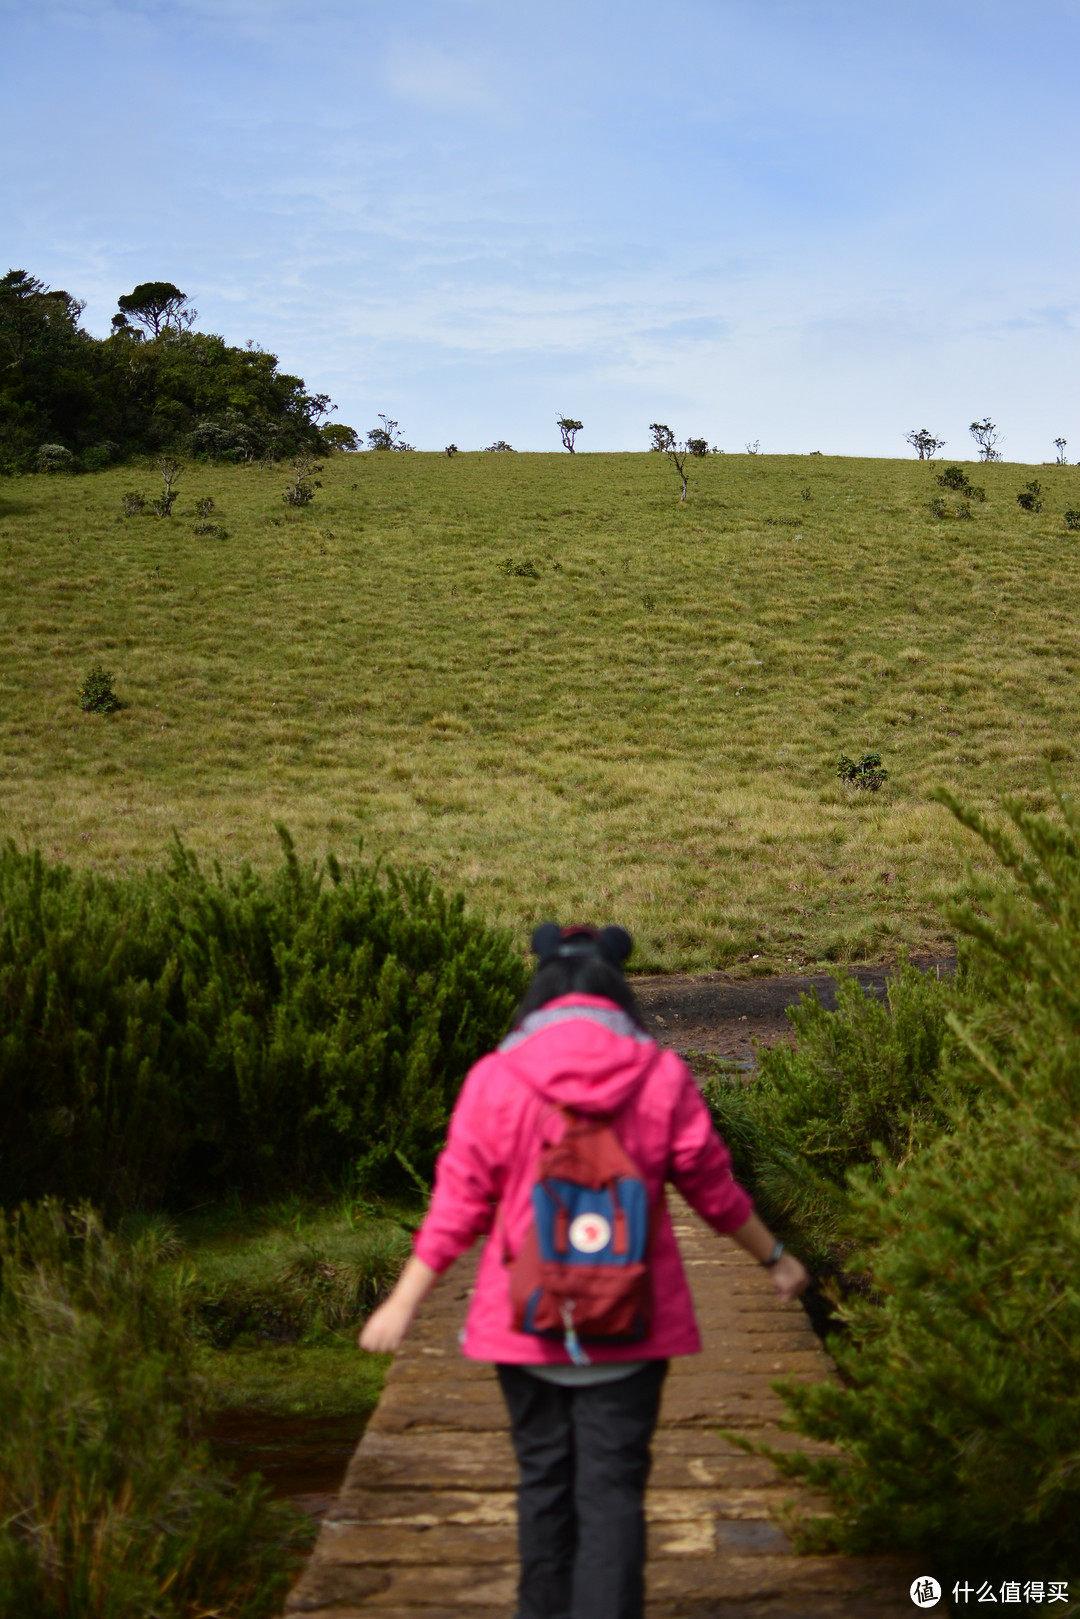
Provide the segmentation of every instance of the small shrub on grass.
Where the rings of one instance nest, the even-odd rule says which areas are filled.
[[[503,573],[508,576],[527,578],[536,580],[540,578],[540,574],[533,561],[529,559],[517,560],[507,556],[500,566]]]
[[[75,471],[75,457],[66,447],[56,444],[42,444],[37,451],[36,462],[36,471],[49,474]]]
[[[1037,479],[1031,479],[1016,496],[1016,502],[1021,509],[1032,513],[1042,512],[1041,487]]]
[[[97,664],[87,674],[79,690],[78,699],[80,708],[85,711],[107,714],[119,710],[122,705],[113,688],[112,676],[101,664]]]
[[[121,508],[124,516],[136,516],[144,513],[147,505],[146,497],[137,491],[128,491],[121,498]]]
[[[258,1478],[235,1483],[214,1468],[195,1434],[201,1406],[177,1295],[154,1283],[155,1247],[109,1237],[89,1209],[67,1216],[57,1203],[24,1208],[0,1225],[0,1619],[129,1619],[133,1614],[178,1619],[213,1613],[224,1619],[268,1619],[277,1612],[311,1530],[288,1505],[271,1503]]]
[[[1073,509],[1065,510],[1064,517],[1065,528],[1070,531],[1080,530],[1080,510]]]
[[[197,501],[195,505],[195,516],[200,519],[204,520],[209,519],[215,508],[215,502],[212,496],[207,496]]]
[[[292,463],[293,480],[283,493],[282,498],[286,504],[296,507],[307,507],[316,497],[316,490],[322,487],[321,481],[314,475],[322,470],[322,466],[316,462],[315,457],[309,454],[299,454]]]
[[[228,538],[229,532],[224,526],[213,522],[198,522],[193,525],[192,531],[196,536],[205,537],[212,537],[223,540]]]
[[[857,761],[845,755],[839,757],[836,772],[838,778],[848,785],[860,790],[876,793],[888,778],[888,772],[882,767],[880,755],[874,751],[865,754]]]
[[[950,466],[935,475],[935,481],[939,486],[980,502],[985,502],[986,496],[984,487],[972,484],[964,469],[958,466]]]

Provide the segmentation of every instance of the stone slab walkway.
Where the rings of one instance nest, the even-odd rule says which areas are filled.
[[[672,1208],[706,1346],[704,1354],[674,1362],[666,1385],[649,1492],[648,1619],[897,1619],[914,1611],[908,1592],[913,1577],[927,1571],[902,1559],[798,1556],[774,1514],[787,1501],[812,1499],[762,1459],[746,1455],[717,1432],[721,1427],[783,1446],[796,1442],[776,1429],[783,1405],[769,1384],[779,1376],[817,1380],[833,1375],[830,1364],[799,1305],[781,1306],[761,1268],[679,1203]],[[290,1619],[508,1619],[515,1608],[515,1468],[501,1396],[491,1368],[463,1360],[456,1345],[476,1261],[456,1266],[433,1292],[404,1350],[396,1357],[380,1400],[310,1559],[286,1606]]]

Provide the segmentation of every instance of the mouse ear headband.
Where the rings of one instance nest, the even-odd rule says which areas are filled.
[[[621,927],[609,926],[599,930],[594,927],[583,925],[560,927],[556,922],[544,922],[533,932],[530,948],[538,958],[541,967],[554,960],[570,960],[597,955],[618,967],[632,951],[632,937]]]

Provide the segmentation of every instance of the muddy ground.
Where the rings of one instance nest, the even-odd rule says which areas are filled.
[[[754,1066],[756,1045],[771,1045],[792,1036],[792,1026],[785,1012],[805,994],[815,991],[825,1007],[835,1007],[835,984],[830,974],[806,973],[745,979],[719,971],[699,974],[677,974],[633,978],[633,986],[647,1025],[660,1043],[682,1052],[714,1053],[746,1066]],[[867,992],[883,998],[893,967],[856,965],[843,970],[855,976]],[[912,955],[912,963],[925,971],[951,974],[955,969],[955,953],[944,955]]]

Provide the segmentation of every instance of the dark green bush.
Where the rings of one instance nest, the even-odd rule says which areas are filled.
[[[213,1195],[234,1185],[261,1195],[284,1186],[335,1184],[343,1175],[401,1175],[399,1153],[428,1174],[466,1068],[500,1038],[527,974],[510,936],[466,914],[462,898],[445,896],[425,872],[405,872],[362,861],[346,871],[330,856],[323,867],[301,865],[283,831],[284,862],[270,878],[249,869],[207,877],[179,843],[166,870],[120,880],[78,873],[7,845],[0,850],[0,1159],[6,1203],[53,1193],[70,1201],[85,1196],[111,1211]]]
[[[951,1038],[945,1018],[958,997],[954,985],[906,965],[890,983],[885,1004],[865,992],[856,979],[836,973],[837,1010],[826,1011],[815,995],[806,995],[789,1013],[796,1032],[796,1046],[780,1044],[761,1052],[757,1078],[719,1077],[705,1091],[717,1124],[734,1156],[736,1175],[751,1188],[765,1220],[792,1237],[807,1258],[831,1270],[841,1259],[849,1237],[847,1175],[854,1167],[903,1162],[945,1127],[958,1094],[946,1057]]]
[[[1064,517],[1065,528],[1070,531],[1080,530],[1080,510],[1073,509],[1065,510]]]
[[[1033,479],[1028,482],[1021,491],[1017,493],[1016,500],[1021,509],[1034,513],[1042,512],[1041,486],[1037,480]]]
[[[79,689],[78,698],[80,708],[88,712],[111,713],[121,708],[121,703],[114,690],[111,675],[101,664],[97,664],[90,670]]]
[[[235,1484],[211,1466],[207,1450],[194,1439],[200,1404],[190,1362],[190,1347],[176,1297],[151,1279],[161,1255],[151,1242],[128,1244],[107,1235],[88,1209],[67,1217],[56,1203],[24,1208],[0,1225],[0,1619],[132,1619],[135,1614],[177,1619],[213,1614],[225,1619],[261,1619],[277,1612],[310,1530],[288,1506],[270,1503],[259,1479]]]
[[[998,857],[1007,882],[975,886],[971,901],[951,912],[975,957],[980,998],[947,1018],[953,1032],[957,1089],[975,1096],[909,1156],[853,1171],[844,1221],[857,1250],[847,1262],[872,1282],[872,1297],[848,1299],[841,1309],[847,1335],[832,1341],[843,1382],[786,1390],[800,1430],[837,1447],[840,1454],[794,1465],[831,1490],[835,1516],[810,1531],[810,1539],[855,1551],[885,1548],[916,1550],[947,1570],[1060,1579],[1080,1578],[1080,1214],[1080,822],[1071,800],[1059,795],[1060,820],[1009,805],[1019,842],[952,804]]]
[[[880,755],[875,752],[866,753],[857,761],[843,754],[838,759],[836,773],[838,778],[847,784],[861,790],[877,792],[888,778],[888,771],[882,768]]]
[[[534,562],[530,559],[517,560],[511,557],[506,557],[501,564],[501,570],[506,576],[527,578],[535,580],[541,578]]]

